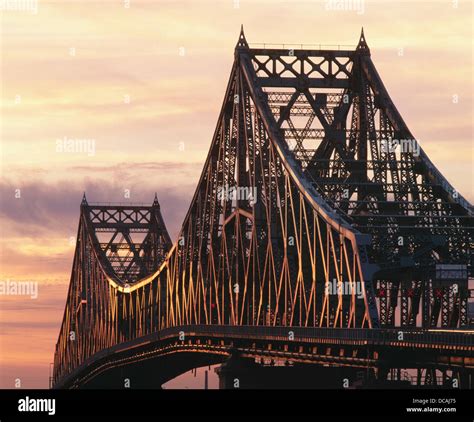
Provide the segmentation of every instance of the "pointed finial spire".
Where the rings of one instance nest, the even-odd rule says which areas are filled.
[[[155,192],[154,200],[152,205],[154,206],[158,206],[158,207],[160,206],[158,200],[157,193]]]
[[[247,48],[249,47],[245,37],[244,31],[243,24],[241,24],[241,29],[237,45],[236,44],[236,49],[241,48]]]
[[[81,202],[81,206],[87,206],[88,204],[86,197],[86,195],[84,191],[83,193],[83,197]]]
[[[370,51],[365,39],[364,30],[362,26],[359,42],[357,46],[356,50],[361,50]]]

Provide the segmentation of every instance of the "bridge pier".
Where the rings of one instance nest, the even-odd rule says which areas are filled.
[[[243,357],[234,352],[228,360],[215,370],[219,378],[219,389],[226,389],[334,389],[355,388],[359,384],[365,384],[366,380],[374,376],[372,369],[353,368],[340,366],[324,366],[309,364],[267,363],[261,364],[250,358]]]

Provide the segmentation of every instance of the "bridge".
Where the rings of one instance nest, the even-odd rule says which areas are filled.
[[[355,49],[266,48],[248,45],[242,29],[235,50],[235,58],[207,159],[176,242],[170,240],[156,195],[151,206],[128,204],[89,204],[84,194],[68,295],[54,358],[53,388],[123,387],[126,379],[131,388],[157,387],[193,368],[220,363],[219,374],[221,387],[237,387],[274,386],[275,373],[282,374],[286,386],[350,388],[372,385],[474,387],[474,331],[468,308],[472,294],[468,280],[473,277],[473,207],[435,167],[414,137],[394,105],[374,65],[363,31]]]

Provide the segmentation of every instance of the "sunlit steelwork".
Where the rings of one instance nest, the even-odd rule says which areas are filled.
[[[78,386],[88,378],[88,367],[105,358],[107,350],[118,352],[116,360],[108,358],[101,370],[162,353],[168,347],[197,349],[217,355],[229,355],[240,332],[249,356],[264,356],[277,342],[291,360],[321,361],[322,353],[336,365],[351,357],[353,364],[360,358],[363,365],[379,366],[379,376],[387,377],[391,365],[384,337],[373,338],[374,351],[365,353],[367,339],[359,338],[349,345],[343,342],[348,330],[381,333],[400,327],[415,337],[404,342],[394,338],[391,347],[426,349],[425,362],[405,356],[407,366],[426,371],[427,383],[436,375],[433,369],[474,371],[473,331],[449,332],[439,343],[454,341],[448,353],[459,354],[462,364],[450,364],[430,353],[430,328],[468,328],[468,278],[472,276],[473,208],[446,180],[427,157],[394,106],[374,66],[363,32],[355,50],[250,48],[242,31],[235,49],[235,58],[210,150],[195,193],[176,242],[172,246],[156,200],[151,207],[127,206],[92,206],[83,201],[69,294],[55,355],[54,383],[57,387]],[[301,332],[296,351],[286,341],[269,337],[289,329],[320,330]],[[323,343],[340,334],[344,352],[309,345]],[[166,332],[180,328],[192,338],[186,341]],[[137,354],[118,357],[132,346],[137,348]],[[266,327],[267,331],[249,333],[251,327]],[[143,240],[134,242],[132,234],[142,233]]]

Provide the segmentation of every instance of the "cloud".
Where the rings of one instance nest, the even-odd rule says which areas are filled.
[[[469,54],[472,37],[472,3],[464,0],[456,9],[447,1],[412,2],[402,1],[365,2],[365,14],[325,10],[326,1],[241,0],[237,9],[231,0],[176,1],[132,0],[129,10],[113,0],[84,0],[80,2],[40,1],[38,15],[5,13],[2,17],[2,78],[4,89],[2,104],[2,180],[0,184],[0,262],[3,273],[17,278],[30,277],[61,283],[63,290],[69,279],[74,248],[67,242],[77,231],[80,201],[85,190],[90,202],[124,202],[123,189],[130,189],[133,202],[151,203],[156,190],[171,238],[176,237],[196,186],[219,112],[233,58],[233,50],[242,22],[249,42],[321,44],[356,44],[362,24],[377,68],[401,114],[432,160],[457,189],[466,194],[472,191],[472,156],[470,123],[472,112],[472,58]],[[13,380],[20,375],[24,386],[46,387],[49,367],[58,330],[52,321],[60,325],[65,295],[48,292],[51,302],[9,303],[6,314],[3,305],[0,314],[11,320],[7,336],[0,337],[0,387],[13,387]],[[97,156],[55,154],[55,139],[65,137],[94,138],[97,142]],[[458,108],[451,105],[451,96],[460,94]],[[180,153],[177,149],[178,142],[186,142],[186,153]],[[124,105],[124,95],[131,95],[131,104]],[[21,199],[14,199],[15,189],[21,189]],[[17,94],[22,97],[21,105],[13,104]],[[398,48],[404,48],[404,57],[397,57]],[[177,54],[180,47],[185,47],[185,57]],[[72,46],[77,54],[70,56]]]
[[[151,204],[156,190],[161,206],[161,211],[172,240],[176,239],[196,187],[190,184],[175,188],[165,187],[159,190],[150,182],[134,182],[125,185],[131,190],[133,201],[123,199],[123,185],[120,176],[107,178],[108,168],[102,168],[97,171],[103,177],[77,181],[50,183],[42,181],[29,181],[22,183],[7,181],[0,182],[0,221],[1,228],[0,253],[1,277],[19,280],[30,280],[43,282],[48,279],[54,283],[68,283],[73,259],[82,195],[85,190],[89,202],[111,203],[126,202]],[[157,166],[145,163],[142,170],[152,171],[156,173]],[[15,199],[14,193],[18,186],[21,190],[21,198]],[[129,170],[124,166],[121,170],[117,170],[116,174],[125,173]],[[173,164],[162,168],[172,170]],[[154,180],[146,177],[144,181]]]
[[[196,164],[185,166],[173,163],[144,163],[136,165],[122,163],[114,166],[84,167],[78,166],[71,170],[90,174],[81,181],[59,181],[55,183],[28,180],[15,182],[5,180],[0,183],[0,218],[4,225],[3,234],[37,237],[47,237],[68,236],[75,232],[78,222],[80,202],[84,191],[90,203],[113,203],[126,202],[152,204],[155,191],[157,193],[166,222],[171,232],[176,233],[189,206],[195,187],[191,184],[161,187],[150,179],[142,179],[132,172],[142,173],[152,172],[157,181],[164,174],[186,168],[184,177],[192,173],[196,178],[198,173]],[[124,198],[124,189],[130,190],[131,199]],[[101,175],[101,178],[93,177],[95,173]],[[19,198],[14,196],[19,194]]]

